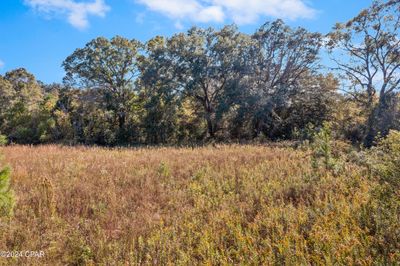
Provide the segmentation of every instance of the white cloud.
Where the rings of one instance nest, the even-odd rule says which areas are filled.
[[[169,17],[176,19],[180,19],[195,15],[198,11],[202,10],[202,6],[195,0],[171,0],[167,1],[163,0],[138,0],[138,2],[143,4],[147,6],[151,10],[159,12]]]
[[[174,25],[175,27],[176,28],[180,30],[183,30],[184,29],[184,25],[179,21],[177,21],[177,23],[176,21]]]
[[[145,20],[146,14],[142,12],[143,13],[139,13],[137,14],[135,19],[136,23],[141,24],[143,24]]]
[[[200,10],[198,14],[195,18],[200,22],[209,22],[211,17],[212,21],[219,22],[223,22],[225,18],[225,15],[223,10],[221,6],[208,6],[210,7],[205,7]]]
[[[215,22],[220,23],[224,21],[228,18],[239,24],[249,24],[257,21],[260,17],[265,16],[293,20],[300,18],[310,18],[314,17],[317,11],[306,4],[306,0],[168,0],[136,0],[140,3],[145,5],[151,10],[158,12],[176,20],[181,21],[184,19],[196,22]]]
[[[104,17],[111,8],[105,4],[104,0],[98,0],[79,2],[75,0],[25,0],[25,4],[31,7],[41,13],[53,16],[58,15],[66,16],[69,23],[73,26],[79,29],[86,29],[89,25],[88,17],[91,15],[94,16]]]
[[[0,58],[0,69],[2,69],[5,65],[5,64]]]

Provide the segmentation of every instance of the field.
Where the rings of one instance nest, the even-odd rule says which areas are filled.
[[[45,256],[41,258],[0,258],[0,264],[17,265],[131,265],[142,264],[173,265],[194,265],[198,264],[217,265],[248,264],[255,265],[298,265],[302,264],[325,265],[368,265],[376,262],[376,251],[372,247],[374,240],[363,221],[372,190],[377,186],[376,182],[367,176],[365,169],[348,162],[340,175],[327,170],[313,168],[309,151],[275,146],[227,146],[196,148],[163,148],[117,149],[77,147],[48,146],[10,146],[4,148],[5,162],[12,167],[12,185],[17,201],[12,220],[3,221],[0,236],[0,250],[20,250],[45,251]]]

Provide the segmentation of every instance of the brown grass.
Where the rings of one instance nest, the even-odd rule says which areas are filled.
[[[17,199],[14,217],[9,221],[3,221],[0,237],[0,250],[44,250],[46,255],[40,259],[27,258],[11,259],[0,258],[1,264],[62,265],[88,265],[92,264],[113,265],[154,264],[290,264],[370,264],[372,260],[369,251],[367,234],[359,223],[357,215],[369,199],[369,192],[375,183],[364,178],[359,168],[348,164],[343,175],[334,177],[328,173],[313,173],[308,153],[287,148],[256,146],[222,146],[218,148],[195,148],[114,149],[50,146],[13,146],[3,148],[6,161],[12,168],[12,183]]]

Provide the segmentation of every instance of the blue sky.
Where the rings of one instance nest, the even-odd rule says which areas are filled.
[[[62,80],[64,73],[61,67],[61,62],[77,48],[82,47],[93,38],[100,36],[110,37],[118,35],[145,41],[156,35],[164,35],[169,36],[177,32],[184,31],[194,25],[204,27],[211,26],[220,27],[226,24],[237,23],[243,32],[252,33],[265,21],[280,18],[284,19],[289,25],[304,27],[312,31],[327,33],[336,22],[346,21],[358,14],[360,10],[369,6],[373,0],[219,0],[0,0],[0,27],[1,31],[0,52],[0,74],[22,66],[32,73],[40,80],[47,83],[58,82]]]

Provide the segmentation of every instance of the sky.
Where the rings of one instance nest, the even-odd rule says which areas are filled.
[[[101,36],[109,38],[118,35],[131,39],[136,39],[144,42],[157,35],[169,36],[186,30],[193,26],[219,28],[227,24],[236,23],[242,32],[252,33],[265,22],[280,18],[293,27],[301,26],[311,31],[316,31],[327,34],[337,22],[344,22],[356,16],[362,9],[367,8],[373,0],[0,0],[0,75],[17,68],[23,67],[35,75],[37,79],[46,83],[61,82],[64,74],[61,64],[65,58],[94,38]]]

